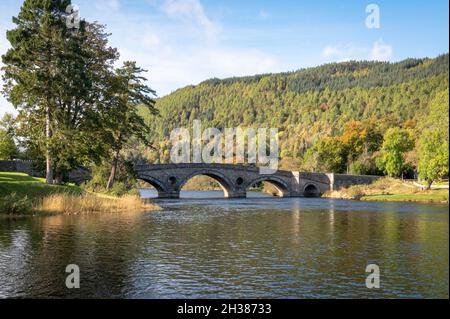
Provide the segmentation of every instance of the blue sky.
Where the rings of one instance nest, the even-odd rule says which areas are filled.
[[[271,72],[289,71],[330,62],[350,60],[380,60],[397,61],[409,57],[433,57],[449,51],[449,21],[447,0],[418,1],[390,0],[386,1],[334,0],[295,1],[217,0],[72,0],[80,9],[80,16],[89,21],[96,20],[107,25],[107,30],[112,33],[110,43],[121,51],[121,60],[135,60],[148,71],[149,84],[161,96],[186,85],[195,84],[212,77],[220,78]],[[2,0],[0,4],[0,55],[8,49],[4,31],[12,27],[11,16],[16,15],[22,5],[22,0]],[[366,28],[366,6],[372,3],[380,8],[380,28]],[[14,110],[5,99],[0,98],[0,114]]]

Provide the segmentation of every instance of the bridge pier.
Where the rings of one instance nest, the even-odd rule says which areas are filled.
[[[242,198],[246,198],[247,192],[245,191],[227,191],[229,192],[225,193],[225,198],[234,199]]]
[[[171,191],[169,192],[158,192],[158,198],[161,199],[179,199],[180,197],[180,191]]]

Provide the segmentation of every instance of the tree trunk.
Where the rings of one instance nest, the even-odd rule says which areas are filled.
[[[49,141],[52,136],[51,121],[51,115],[50,108],[51,107],[47,106],[46,111],[46,136],[47,140],[46,145],[46,183],[49,184],[53,184],[53,168],[51,155],[50,148],[50,141]]]
[[[54,184],[57,185],[62,185],[63,181],[63,174],[59,172],[58,171],[55,175],[54,180]]]
[[[110,176],[107,184],[106,189],[109,190],[111,189],[114,183],[117,169],[118,163],[119,158],[120,148],[117,148],[117,149],[114,156],[111,171]]]

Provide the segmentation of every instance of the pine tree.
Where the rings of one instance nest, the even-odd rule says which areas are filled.
[[[108,180],[106,188],[110,190],[114,183],[121,150],[134,138],[149,146],[149,137],[150,131],[149,127],[145,121],[140,115],[138,106],[142,108],[146,108],[147,113],[154,115],[157,114],[153,97],[156,93],[144,83],[147,79],[141,75],[146,71],[136,66],[136,63],[127,61],[121,68],[116,70],[115,74],[111,78],[111,89],[110,100],[103,120],[108,134],[105,140],[107,140],[112,149],[112,163],[110,176]]]
[[[19,118],[31,129],[27,131],[30,148],[42,150],[46,158],[46,183],[61,182],[63,173],[76,167],[88,158],[99,158],[105,151],[93,136],[98,126],[101,104],[105,94],[107,73],[111,72],[113,63],[118,57],[116,50],[107,46],[107,35],[99,24],[82,21],[76,29],[67,23],[68,15],[65,11],[71,3],[69,0],[26,0],[17,17],[12,18],[16,28],[7,32],[7,36],[12,48],[3,56],[5,85],[4,92],[8,99],[19,111]]]
[[[3,69],[5,82],[4,91],[11,103],[21,112],[35,118],[36,124],[45,127],[45,132],[43,136],[45,140],[46,170],[46,183],[53,183],[53,162],[52,155],[53,117],[56,107],[58,87],[61,71],[58,55],[64,47],[68,29],[64,21],[65,11],[70,1],[25,0],[17,17],[12,17],[16,28],[7,32],[7,38],[12,46],[2,58],[5,65]]]

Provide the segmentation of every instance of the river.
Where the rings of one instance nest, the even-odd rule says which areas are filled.
[[[274,198],[254,193],[247,199],[226,200],[221,198],[222,193],[213,191],[183,192],[184,199],[158,201],[163,210],[155,212],[128,214],[101,214],[74,216],[53,216],[11,219],[5,217],[0,219],[0,297],[79,297],[134,298],[380,298],[449,298],[449,205],[362,202],[315,198]],[[67,289],[65,268],[68,264],[77,264],[80,270],[80,289]],[[367,264],[377,264],[380,270],[380,288],[367,289],[366,284],[366,268]],[[152,195],[150,190],[142,190],[142,196],[147,197]]]

